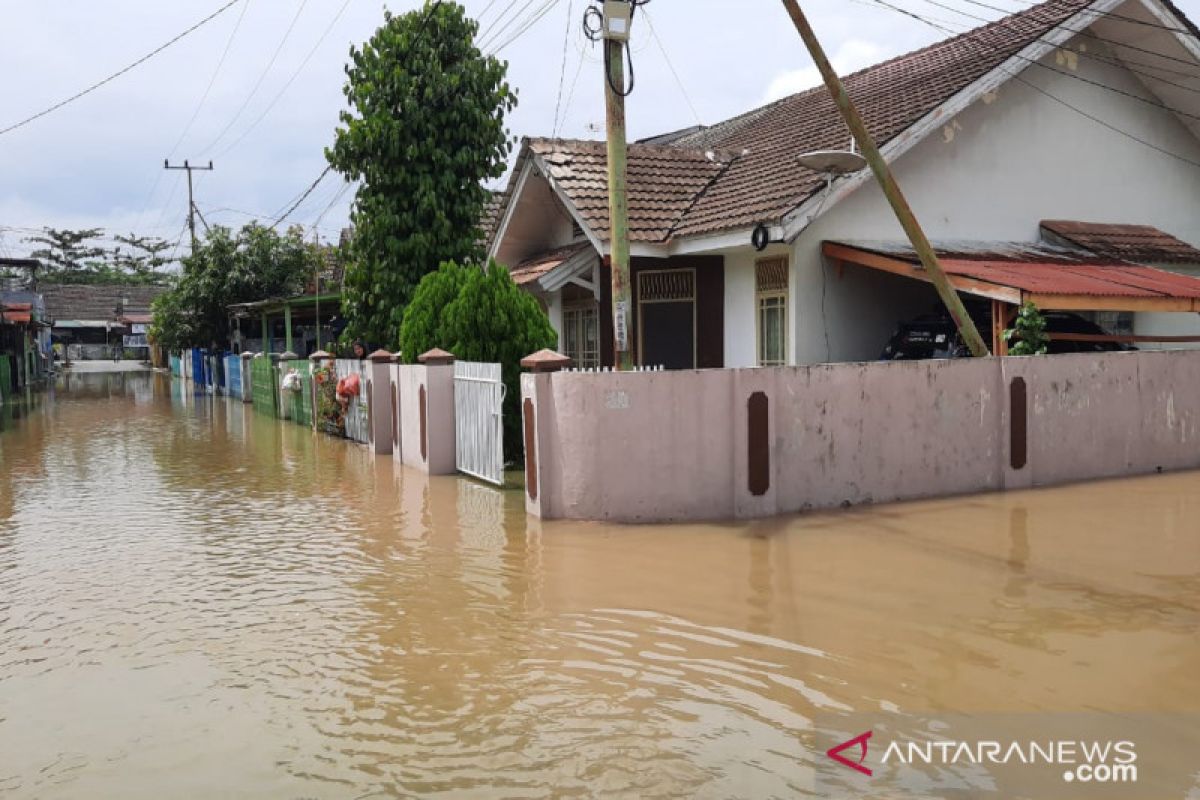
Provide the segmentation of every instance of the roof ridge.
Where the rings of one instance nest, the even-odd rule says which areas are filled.
[[[884,69],[901,61],[960,43],[972,37],[1028,19],[1052,7],[1063,6],[1063,12],[1069,9],[1075,14],[1100,0],[1045,0],[1040,3],[943,39],[938,40],[922,47],[902,53],[847,74],[839,76],[844,83],[861,78],[875,71]],[[747,120],[745,126],[738,127],[738,132],[756,123],[763,117],[789,101],[806,96],[829,91],[824,82],[755,107],[729,118],[705,127],[697,136],[752,116],[756,119]],[[689,138],[683,135],[679,141],[685,141]],[[1017,52],[1029,42],[1012,51]],[[1057,27],[1064,24],[1060,22],[1050,27]]]

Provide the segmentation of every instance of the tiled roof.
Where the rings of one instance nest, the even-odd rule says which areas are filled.
[[[823,84],[703,129],[689,129],[628,145],[631,238],[635,241],[664,242],[676,237],[709,234],[777,222],[821,187],[825,177],[799,165],[798,155],[816,150],[846,148],[851,137]],[[879,146],[883,146],[964,89],[1091,4],[1095,0],[1050,0],[969,32],[850,75],[843,82]],[[609,238],[605,145],[599,142],[534,139],[527,146],[551,167],[552,177],[601,239]]]
[[[631,144],[628,150],[628,194],[631,241],[662,242],[667,240],[673,229],[707,189],[736,158],[730,153],[641,144]],[[553,139],[530,139],[527,146],[547,165],[551,178],[568,197],[596,236],[606,240],[609,234],[606,145],[602,142]]]
[[[114,320],[117,316],[115,310],[123,298],[127,299],[123,309],[128,314],[142,314],[151,312],[151,303],[156,297],[166,291],[166,287],[146,286],[42,284],[39,290],[44,297],[47,315],[55,320]]]
[[[481,241],[486,242],[490,241],[499,222],[500,216],[507,201],[508,190],[500,192],[491,192],[483,210],[480,222],[480,233]]]
[[[591,246],[589,242],[580,242],[545,253],[532,258],[509,270],[510,275],[515,283],[522,286],[533,283],[544,275],[565,262],[585,248],[590,250]]]
[[[823,85],[779,101],[744,124],[735,124],[728,132],[705,144],[750,151],[708,192],[673,233],[678,236],[709,233],[778,220],[822,186],[825,178],[799,165],[797,157],[803,153],[823,149],[846,149],[851,136]],[[877,144],[881,147],[958,93],[1055,27],[1091,4],[1092,0],[1052,0],[972,31],[866,69],[844,78],[844,84]]]
[[[1155,263],[1200,264],[1200,250],[1167,233],[1149,225],[1108,224],[1058,220],[1041,221],[1041,228],[1054,236],[1099,255],[1135,262]]]

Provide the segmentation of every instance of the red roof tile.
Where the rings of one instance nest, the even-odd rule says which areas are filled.
[[[713,181],[722,174],[736,156],[729,153],[632,143],[628,150],[628,194],[631,241],[661,242],[666,240],[674,227]],[[528,146],[547,166],[551,178],[569,198],[593,232],[601,239],[608,239],[609,233],[606,144],[602,142],[553,139],[529,139]]]
[[[822,187],[825,177],[799,165],[797,156],[813,150],[846,148],[851,136],[823,85],[751,111],[720,124],[652,139],[670,144],[631,143],[628,150],[631,240],[663,243],[675,237],[717,233],[777,222]],[[843,82],[879,146],[885,145],[968,86],[1088,6],[1095,0],[1051,0],[980,28],[847,76]],[[601,240],[609,237],[605,144],[599,142],[532,139],[526,145],[550,166],[552,177]]]
[[[541,254],[524,262],[509,270],[509,274],[517,285],[525,285],[535,282],[544,275],[562,264],[585,248],[591,248],[590,243],[582,242]]]
[[[1134,262],[1200,264],[1200,250],[1165,232],[1149,225],[1108,224],[1058,220],[1041,221],[1041,229],[1065,241],[1100,255]]]

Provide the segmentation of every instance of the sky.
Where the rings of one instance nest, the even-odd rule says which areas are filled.
[[[398,14],[423,5],[416,0],[238,0],[216,18],[148,60],[88,95],[0,137],[0,256],[24,256],[33,246],[24,239],[41,227],[103,227],[109,235],[133,232],[186,243],[187,194],[185,172],[163,170],[163,160],[215,166],[212,172],[195,172],[196,202],[208,223],[237,226],[256,218],[272,222],[317,179],[345,101],[342,92],[349,49],[367,40],[382,22],[385,7]],[[818,83],[820,79],[779,0],[654,0],[640,10],[633,26],[632,55],[638,83],[626,103],[630,139],[721,120]],[[37,3],[0,0],[0,130],[20,121],[122,69],[219,9],[229,0],[49,0]],[[516,136],[549,136],[556,132],[563,137],[604,138],[603,71],[599,50],[584,38],[580,25],[588,0],[462,0],[469,14],[480,21],[479,47],[509,62],[509,82],[519,90],[519,104],[507,122]],[[836,66],[843,74],[944,38],[945,33],[867,0],[806,0],[802,5]],[[331,173],[288,218],[331,239],[346,223],[353,192]],[[971,0],[890,0],[948,29],[962,30],[1002,15]],[[986,0],[985,5],[1014,10],[1030,6],[1029,0]],[[1200,0],[1178,0],[1184,12],[1200,20]]]

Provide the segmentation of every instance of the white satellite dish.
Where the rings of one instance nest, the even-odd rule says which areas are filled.
[[[840,176],[860,171],[867,166],[867,161],[862,155],[852,151],[832,150],[821,150],[803,154],[798,157],[799,163],[810,170],[832,176]]]

